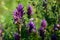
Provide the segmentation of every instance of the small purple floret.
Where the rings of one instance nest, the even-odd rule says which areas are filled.
[[[43,21],[42,19],[41,26],[42,27],[46,27],[47,25],[47,23],[45,19]]]

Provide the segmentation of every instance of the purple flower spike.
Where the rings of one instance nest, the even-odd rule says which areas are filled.
[[[22,4],[19,4],[17,8],[18,13],[20,18],[22,18],[24,13],[23,6]]]
[[[31,30],[34,29],[36,30],[35,24],[31,21],[30,20],[29,27],[29,32],[33,31]]]
[[[42,38],[42,40],[44,40],[45,36],[45,31],[46,33],[45,27],[46,29],[47,23],[45,19],[43,20],[42,20],[40,29],[39,30],[39,34]]]
[[[19,34],[17,32],[16,34],[15,32],[14,37],[15,40],[19,40],[20,38]]]
[[[16,23],[14,24],[19,23],[21,17],[22,19],[24,12],[22,4],[19,4],[17,8],[14,12],[13,16],[14,18],[14,23]]]
[[[43,21],[42,19],[41,27],[44,27],[44,29],[47,25],[47,23],[45,19]]]
[[[32,13],[32,7],[33,6],[29,5],[27,10],[28,12],[27,11],[28,17],[31,17]]]

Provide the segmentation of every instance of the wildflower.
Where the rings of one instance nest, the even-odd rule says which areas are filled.
[[[14,18],[14,22],[15,24],[20,22],[20,18],[22,18],[24,13],[22,4],[19,4],[17,8],[14,12],[13,16]]]
[[[43,20],[42,20],[40,29],[39,30],[39,34],[42,38],[42,40],[44,40],[46,29],[45,29],[47,25],[47,23],[45,19]]]
[[[32,32],[32,30],[35,31],[36,29],[34,22],[30,21],[29,26],[29,32]]]
[[[28,17],[29,18],[30,18],[32,14],[32,6],[29,5],[27,10],[28,12],[27,11]]]
[[[44,29],[47,25],[47,23],[45,19],[43,21],[42,19],[41,26],[42,27],[44,27]]]
[[[23,17],[24,12],[23,7],[22,3],[21,5],[20,3],[17,8],[18,13],[20,18]]]

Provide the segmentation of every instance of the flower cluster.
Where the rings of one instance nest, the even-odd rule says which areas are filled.
[[[17,8],[14,12],[13,18],[14,16],[14,21],[15,25],[17,22],[18,24],[20,20],[18,19],[22,18],[24,13],[23,6],[22,4],[19,4]]]

